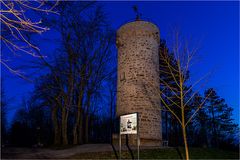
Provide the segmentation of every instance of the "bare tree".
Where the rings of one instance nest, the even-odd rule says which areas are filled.
[[[69,141],[67,132],[68,128],[68,121],[70,112],[79,106],[82,107],[83,97],[86,78],[86,69],[87,63],[86,58],[88,53],[81,54],[82,50],[79,48],[82,44],[80,39],[77,39],[78,35],[82,39],[84,34],[88,34],[79,26],[83,26],[84,22],[81,21],[81,13],[88,9],[93,3],[88,2],[84,3],[74,2],[60,2],[57,7],[58,11],[62,16],[52,18],[46,17],[46,23],[51,26],[58,31],[61,35],[61,45],[59,49],[58,48],[59,53],[53,61],[54,62],[47,61],[42,55],[38,64],[42,69],[45,68],[51,72],[42,78],[46,81],[39,89],[40,94],[49,94],[49,98],[45,97],[44,98],[47,103],[51,108],[52,115],[52,121],[54,130],[55,144],[60,144],[60,135],[62,144],[67,145]],[[81,33],[76,36],[75,31],[76,30]],[[79,118],[78,122],[80,122],[77,126],[82,126]],[[35,50],[40,56],[42,54],[37,50]],[[70,10],[72,11],[67,14],[64,14]],[[75,21],[74,18],[78,19],[80,21]],[[70,27],[72,25],[76,28]],[[73,10],[73,6],[75,9]],[[76,112],[80,114],[82,113]],[[77,142],[77,140],[73,142]]]
[[[58,1],[52,2],[51,3],[46,0],[40,1],[35,0],[33,1],[24,1],[20,0],[10,1],[0,0],[1,7],[0,12],[1,30],[0,40],[15,56],[17,51],[30,55],[34,57],[41,57],[40,55],[36,54],[35,50],[40,51],[38,47],[30,42],[28,35],[31,34],[40,34],[50,29],[43,25],[41,19],[37,19],[31,15],[33,11],[40,12],[48,14],[48,13],[52,13],[56,14],[57,12],[53,10],[58,3]],[[5,57],[10,57],[6,55],[4,58],[2,53],[1,55],[0,63],[7,68],[10,72],[15,74],[23,78],[24,78],[20,71],[13,69],[8,63],[8,59]]]
[[[85,142],[89,142],[88,141],[89,116],[92,104],[92,97],[98,92],[103,82],[111,73],[108,64],[111,60],[111,49],[113,42],[113,35],[106,22],[104,13],[101,8],[101,7],[97,6],[92,8],[91,12],[87,18],[80,15],[77,12],[73,11],[71,13],[67,18],[73,21],[68,21],[63,24],[62,35],[68,41],[64,48],[68,48],[66,53],[76,61],[72,66],[75,70],[73,73],[75,81],[74,86],[74,95],[75,99],[74,102],[76,102],[72,107],[75,117],[73,128],[73,144],[79,144],[83,143],[83,136],[85,136]]]
[[[56,137],[58,128],[56,118],[56,112],[60,113],[59,120],[59,127],[61,131],[62,143],[64,144],[68,144],[68,139],[67,130],[72,129],[73,141],[72,139],[73,144],[79,144],[83,143],[83,137],[85,136],[85,142],[88,142],[89,115],[91,110],[92,102],[95,95],[99,93],[102,88],[102,83],[111,75],[112,71],[109,66],[109,62],[111,62],[111,50],[113,42],[113,35],[107,24],[105,22],[105,16],[100,7],[92,7],[92,3],[87,3],[85,4],[73,2],[59,4],[61,13],[67,12],[69,14],[64,14],[57,20],[57,29],[61,35],[61,46],[59,49],[60,53],[55,61],[55,64],[51,64],[41,57],[41,62],[43,67],[47,67],[50,71],[51,76],[49,86],[48,88],[49,92],[57,88],[57,93],[52,94],[53,99],[51,103],[52,109],[52,116],[53,124],[57,124],[53,127],[56,129],[55,133]],[[80,8],[84,8],[85,14],[90,16],[81,15],[78,9],[73,10],[72,7]],[[72,120],[71,128],[69,128],[68,121],[70,117]]]
[[[165,63],[159,65],[165,70],[160,70],[160,72],[166,71],[164,72],[169,76],[165,79],[160,79],[161,85],[160,96],[162,104],[166,109],[168,111],[174,116],[179,123],[182,129],[183,140],[184,142],[186,159],[189,160],[189,155],[186,129],[188,125],[196,114],[203,106],[206,100],[206,97],[202,102],[202,103],[197,106],[195,106],[193,110],[189,113],[190,104],[197,93],[198,94],[199,90],[206,82],[206,78],[209,74],[209,73],[203,76],[187,88],[187,81],[189,74],[189,68],[192,64],[193,57],[195,56],[198,50],[198,48],[190,49],[187,43],[183,44],[181,40],[178,31],[173,35],[175,36],[173,46],[173,54],[169,55],[169,53],[165,50],[163,50],[163,53],[160,53],[160,59]],[[196,88],[196,84],[201,86],[196,89],[193,93],[192,90]],[[169,78],[173,80],[172,83],[168,83]],[[171,94],[166,95],[166,90]],[[172,61],[173,58],[176,61]]]
[[[40,104],[45,107],[49,107],[51,112],[51,117],[54,135],[54,145],[58,145],[61,144],[61,125],[58,115],[61,111],[62,106],[61,103],[62,99],[60,98],[62,94],[62,91],[60,86],[60,73],[57,73],[57,71],[55,69],[54,72],[50,72],[49,74],[39,77],[37,81],[36,82],[35,89],[33,97],[33,100],[38,101],[39,101],[43,104]]]

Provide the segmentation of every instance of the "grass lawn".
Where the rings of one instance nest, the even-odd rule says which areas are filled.
[[[239,159],[239,152],[221,150],[217,149],[199,148],[191,148],[190,151],[190,159]],[[180,152],[178,153],[177,149],[173,148],[165,148],[163,149],[155,149],[141,150],[140,153],[140,159],[181,159],[181,157],[179,153],[183,155],[184,158],[184,148],[180,148],[179,150]],[[67,158],[76,159],[116,159],[116,158],[113,152],[100,152],[98,153],[84,153],[78,154]],[[131,159],[130,155],[127,151],[123,151],[122,154],[122,159]],[[134,151],[134,157],[136,160],[137,156],[137,152],[135,151]]]

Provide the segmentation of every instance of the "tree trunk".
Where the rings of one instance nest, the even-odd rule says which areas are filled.
[[[88,141],[89,136],[88,136],[89,122],[89,116],[87,112],[85,122],[85,143],[88,143],[89,139]]]
[[[81,124],[82,122],[81,123],[82,113],[83,94],[84,91],[83,88],[84,85],[82,81],[81,80],[80,91],[78,98],[77,111],[76,119],[73,129],[73,144],[75,144],[75,145],[79,143],[80,134],[82,134],[79,132],[83,132],[79,129],[81,126],[80,122]]]
[[[181,116],[182,120],[181,118],[182,123],[181,125],[182,129],[184,144],[185,150],[185,154],[186,160],[189,160],[189,154],[188,147],[186,131],[185,115],[185,111],[183,91],[183,81],[181,75],[180,76],[180,92],[181,108],[181,112],[182,118]],[[179,71],[180,73],[180,68]]]
[[[91,101],[90,102],[91,98],[91,91],[88,91],[87,98],[87,107],[86,105],[87,109],[86,107],[85,118],[85,143],[88,143],[89,139],[89,135],[88,137],[89,131],[89,112]]]
[[[182,117],[182,121],[181,119],[182,123],[182,127],[181,125],[182,129],[183,138],[185,150],[185,156],[186,160],[189,160],[189,153],[187,140],[187,136],[185,122],[185,116],[184,107],[182,107],[181,111],[182,113],[181,112]],[[183,100],[182,98],[181,100],[181,106],[183,106]],[[181,96],[182,97],[182,93]]]
[[[79,125],[80,117],[80,111],[78,108],[76,120],[75,124],[73,128],[73,143],[74,145],[78,144],[78,135],[77,131],[79,126],[77,125]]]
[[[78,136],[77,131],[77,129],[78,128],[74,127],[73,132],[73,144],[76,145],[77,143]]]
[[[73,130],[73,144],[76,145],[77,143],[78,136],[77,131],[76,125]]]
[[[60,143],[60,137],[61,139],[60,135],[59,126],[57,118],[57,114],[58,108],[57,107],[53,107],[52,112],[52,120],[54,131],[54,145],[59,145]]]
[[[67,129],[67,123],[68,113],[65,108],[63,108],[62,113],[62,144],[64,145],[68,145]]]
[[[63,145],[67,145],[68,143],[67,134],[67,130],[65,125],[64,127],[65,122],[63,122],[62,131],[62,141]]]
[[[83,130],[82,127],[83,129],[82,124],[83,123],[82,120],[83,122],[82,115],[82,110],[79,109],[77,112],[77,116],[75,124],[73,130],[73,144],[82,144],[83,142],[83,133],[82,135]]]
[[[182,129],[183,135],[184,144],[185,148],[185,154],[186,160],[189,160],[189,156],[188,145],[187,140],[186,129],[183,125]]]
[[[81,111],[80,113],[80,119],[78,129],[78,142],[79,144],[83,144],[83,116]]]

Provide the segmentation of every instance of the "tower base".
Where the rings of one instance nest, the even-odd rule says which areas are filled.
[[[162,147],[162,139],[151,139],[143,138],[144,137],[140,138],[140,146],[143,147]],[[137,146],[137,135],[121,135],[121,143],[122,145],[126,145],[127,139],[126,139],[127,137],[125,136],[128,136],[128,144],[131,146]],[[119,144],[119,135],[117,134],[113,134],[112,138],[113,140],[113,144],[118,146]]]

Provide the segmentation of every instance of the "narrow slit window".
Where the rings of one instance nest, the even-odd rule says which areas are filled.
[[[126,81],[125,72],[122,72],[120,75],[120,81]]]

